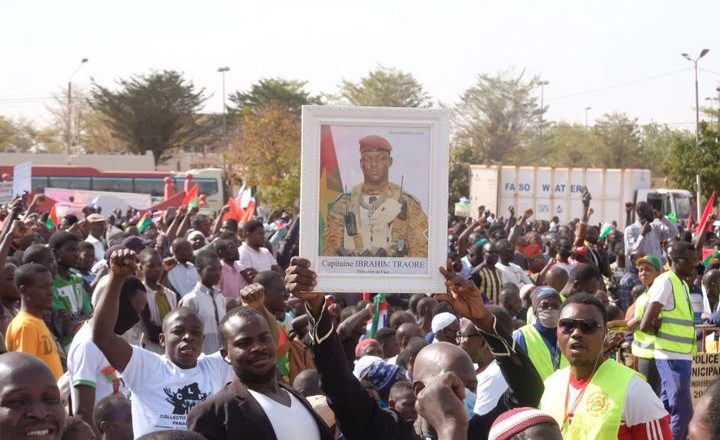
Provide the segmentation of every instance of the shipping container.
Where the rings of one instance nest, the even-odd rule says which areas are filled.
[[[575,218],[580,218],[582,214],[581,195],[586,186],[593,197],[591,206],[594,211],[591,221],[595,223],[617,221],[619,226],[625,226],[625,203],[637,201],[638,193],[643,201],[658,196],[651,188],[651,174],[649,170],[643,169],[552,168],[553,167],[523,166],[470,165],[470,193],[471,213],[476,216],[478,206],[483,206],[500,216],[508,216],[510,206],[514,207],[518,216],[528,209],[534,209],[536,219],[550,220],[556,215],[563,224]],[[663,192],[660,196],[668,200],[661,207],[664,214],[675,211],[677,205],[685,206],[692,195],[686,190],[658,190]],[[686,218],[687,209],[680,209],[678,219]]]

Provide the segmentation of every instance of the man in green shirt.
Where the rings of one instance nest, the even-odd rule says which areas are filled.
[[[50,237],[49,246],[55,257],[57,265],[57,272],[54,278],[53,290],[54,294],[53,307],[57,312],[60,323],[60,342],[64,347],[68,347],[74,335],[85,320],[89,319],[92,313],[92,308],[89,295],[84,286],[83,279],[69,270],[77,266],[79,259],[79,237],[69,232],[60,231],[55,233]]]

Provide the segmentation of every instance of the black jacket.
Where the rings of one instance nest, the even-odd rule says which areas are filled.
[[[339,427],[347,440],[413,440],[414,425],[399,419],[395,412],[383,410],[351,373],[346,363],[343,348],[335,331],[331,329],[331,320],[328,313],[324,310],[317,323],[311,322],[310,334],[316,339],[329,335],[323,341],[311,345],[317,370],[321,379],[321,386],[335,415]],[[509,389],[504,393],[496,407],[490,412],[482,416],[475,415],[470,421],[468,439],[487,439],[491,425],[500,414],[509,409],[522,406],[538,407],[544,388],[542,381],[527,357],[511,350],[512,343],[509,335],[502,337],[497,334],[484,334],[509,385]]]
[[[262,407],[243,384],[235,380],[213,396],[196,406],[190,411],[187,422],[188,430],[201,434],[208,440],[277,440],[274,430]],[[318,425],[321,440],[334,440],[329,429],[321,418],[314,411],[305,398],[296,391],[281,382],[281,387],[296,397],[310,412]]]

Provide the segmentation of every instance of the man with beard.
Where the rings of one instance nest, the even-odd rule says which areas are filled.
[[[187,415],[191,408],[215,393],[232,380],[232,374],[226,363],[217,355],[200,357],[204,336],[202,322],[194,311],[182,307],[172,311],[164,317],[159,344],[165,347],[165,355],[161,356],[137,346],[132,346],[113,331],[118,318],[120,290],[125,278],[134,272],[136,265],[134,252],[120,249],[111,255],[111,272],[108,290],[100,299],[93,320],[93,341],[114,368],[121,373],[125,384],[132,394],[132,410],[133,432],[138,437],[154,431],[178,429],[185,430]]]
[[[244,439],[264,439],[291,440],[301,437],[306,440],[332,440],[329,429],[302,395],[277,379],[276,364],[276,344],[264,316],[253,308],[239,307],[227,314],[220,326],[222,341],[221,354],[235,372],[236,380],[217,394],[191,410],[188,420],[188,430],[201,434],[208,440],[226,440],[240,436]]]

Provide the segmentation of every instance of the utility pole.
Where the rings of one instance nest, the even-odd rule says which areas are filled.
[[[698,61],[706,55],[709,51],[709,49],[705,48],[700,53],[698,57],[694,59],[690,57],[687,53],[682,53],[681,56],[687,60],[693,63],[694,67],[695,85],[695,94],[696,126],[695,130],[696,150],[696,154],[699,154],[699,120],[700,122],[699,113],[699,102],[698,79]],[[697,218],[699,222],[701,215],[702,208],[701,205],[702,182],[699,174],[696,174],[696,180],[697,192],[696,196],[697,210]]]
[[[78,66],[69,78],[67,85],[67,109],[66,132],[66,161],[69,166],[71,163],[70,157],[71,155],[71,148],[74,143],[72,118],[73,114],[72,109],[72,79],[78,71],[88,60],[88,58],[83,58]]]
[[[589,112],[592,108],[593,107],[589,106],[585,108],[585,120],[586,136],[589,132]]]
[[[222,100],[223,104],[222,113],[223,132],[223,137],[225,137],[227,132],[226,129],[227,128],[226,123],[226,100],[225,102],[226,97],[225,90],[225,73],[231,69],[226,66],[225,67],[221,67],[216,70],[222,74]]]
[[[537,82],[541,89],[540,104],[540,125],[539,129],[540,133],[540,160],[543,165],[545,161],[544,154],[545,154],[544,149],[544,136],[543,132],[544,124],[544,86],[549,85],[549,81],[544,80]]]

